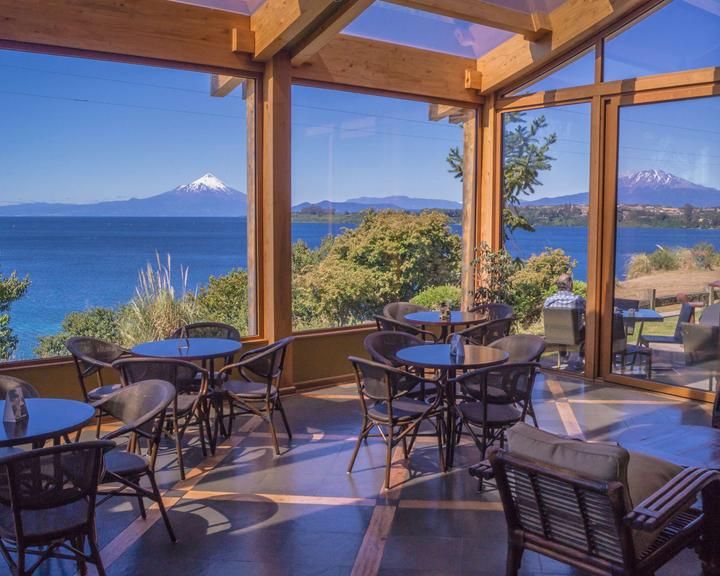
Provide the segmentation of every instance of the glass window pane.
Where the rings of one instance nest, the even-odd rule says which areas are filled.
[[[503,218],[506,250],[514,260],[503,283],[507,288],[504,298],[513,304],[521,331],[545,336],[548,347],[543,361],[546,365],[577,372],[584,371],[584,316],[587,275],[588,240],[587,236],[590,136],[590,104],[578,104],[503,114],[503,185],[504,205]]]
[[[605,42],[604,59],[604,80],[609,81],[648,75],[673,72],[691,69],[720,66],[720,2],[713,0],[701,2],[694,0],[673,0],[673,1],[623,30]]]
[[[720,153],[720,98],[710,98],[626,107],[620,109],[617,222],[615,257],[615,306],[618,319],[611,336],[613,340],[613,371],[675,385],[711,391],[711,381],[720,366],[720,291],[709,292],[711,284],[720,279]],[[683,302],[692,303],[683,310]]]
[[[418,299],[421,304],[437,309],[441,300],[449,300],[455,308],[459,306],[463,181],[455,167],[462,167],[464,124],[473,130],[473,112],[457,108],[449,116],[434,121],[429,119],[430,105],[426,103],[322,89],[298,86],[293,87],[292,237],[293,241],[293,321],[295,330],[344,326],[370,321],[390,302]]]
[[[209,74],[108,62],[4,51],[0,55],[4,86],[0,92],[0,119],[3,135],[0,146],[0,272],[5,279],[13,272],[30,281],[27,291],[10,305],[10,324],[16,343],[0,336],[0,359],[67,354],[62,343],[71,335],[89,335],[131,346],[142,340],[165,338],[185,321],[215,320],[235,324],[244,336],[253,332],[254,311],[248,312],[248,272],[247,209],[255,188],[248,177],[247,127],[252,125],[252,83],[239,86],[226,97],[211,97]]]
[[[472,58],[477,58],[511,37],[512,33],[419,10],[408,8],[387,2],[378,1],[368,8],[348,26],[344,29],[343,33],[398,44]]]
[[[569,62],[559,67],[554,69],[542,78],[528,85],[526,85],[510,93],[509,96],[518,96],[543,91],[553,90],[591,84],[595,81],[595,51],[592,49],[581,54]]]

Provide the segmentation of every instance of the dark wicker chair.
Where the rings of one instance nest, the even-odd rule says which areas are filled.
[[[383,316],[388,317],[401,322],[405,322],[404,316],[411,313],[429,311],[427,307],[422,306],[408,302],[393,302],[384,306],[383,311]]]
[[[23,395],[26,398],[37,398],[39,395],[36,389],[29,383],[21,379],[5,375],[0,375],[0,400],[4,400],[9,390],[18,387],[22,389]]]
[[[442,395],[436,395],[432,404],[407,397],[410,391],[422,385],[423,377],[380,363],[369,361],[356,357],[348,357],[355,371],[358,390],[363,416],[363,421],[348,468],[348,473],[351,473],[361,444],[370,437],[381,437],[386,445],[385,489],[390,489],[390,473],[393,449],[401,442],[405,458],[407,458],[418,435],[430,435],[437,438],[440,466],[441,470],[445,468],[442,440],[443,423],[440,405]],[[420,433],[421,424],[427,421],[433,425],[434,433]],[[379,430],[379,434],[370,434],[375,427]]]
[[[96,497],[103,455],[115,445],[109,440],[67,444],[28,451],[21,451],[0,458],[0,549],[13,574],[20,576],[32,575],[45,560],[52,558],[75,560],[80,573],[86,573],[86,563],[94,563],[100,576],[105,573],[96,538],[95,521]],[[33,562],[27,556],[32,554],[37,557]]]
[[[539,336],[527,334],[517,334],[508,336],[497,340],[489,345],[490,347],[505,351],[509,354],[507,363],[522,363],[539,362],[546,348],[545,340]],[[538,424],[532,401],[532,394],[528,398],[527,413],[537,428]],[[488,396],[488,400],[492,402],[493,395],[492,380],[492,375],[490,378],[490,388]]]
[[[379,331],[394,331],[406,333],[416,336],[428,341],[434,342],[437,340],[437,336],[432,332],[410,324],[396,320],[392,318],[380,315],[375,315],[374,318]]]
[[[279,411],[289,440],[292,440],[292,435],[281,399],[279,386],[288,347],[295,338],[287,337],[272,344],[244,353],[236,363],[224,367],[220,372],[223,379],[220,391],[222,398],[228,400],[230,413],[227,433],[231,435],[234,418],[240,415],[257,415],[269,424],[275,453],[280,454],[274,418],[275,410]],[[216,428],[223,417],[222,411],[216,421]],[[237,371],[237,378],[233,378],[233,371]]]
[[[175,388],[171,383],[161,380],[148,380],[125,387],[100,401],[104,410],[110,415],[122,423],[121,427],[104,436],[104,440],[126,439],[125,447],[119,446],[106,454],[104,462],[104,474],[100,484],[112,484],[118,486],[106,490],[100,489],[98,493],[104,496],[100,504],[115,496],[136,496],[142,517],[147,518],[143,498],[147,498],[156,503],[159,508],[171,541],[175,542],[176,538],[155,479],[155,466],[157,453],[162,436],[167,411],[176,395]],[[139,483],[143,477],[147,478],[150,484],[150,491]]]
[[[546,345],[557,351],[557,361],[556,368],[561,368],[561,354],[575,349],[582,356],[584,352],[585,335],[584,330],[584,310],[576,308],[543,308],[543,316],[544,334]]]
[[[185,325],[174,331],[170,337],[174,339],[183,338],[216,338],[240,341],[241,335],[238,329],[233,326],[227,324],[215,322],[200,322]],[[234,354],[230,354],[224,358],[224,364],[231,364],[234,360]]]
[[[168,358],[152,358],[136,357],[119,359],[112,366],[119,371],[124,384],[128,385],[147,380],[163,380],[171,383],[175,388],[176,392],[168,412],[169,420],[177,454],[181,479],[185,480],[185,471],[182,442],[187,428],[191,425],[197,425],[203,454],[207,456],[206,437],[212,445],[209,417],[208,394],[208,371],[188,361]]]
[[[717,547],[717,530],[719,472],[698,468],[682,468],[639,454],[632,454],[617,446],[597,445],[562,438],[537,430],[536,434],[555,437],[549,442],[534,440],[518,452],[513,428],[509,450],[491,449],[488,462],[472,470],[472,475],[483,474],[486,479],[494,478],[502,500],[508,531],[506,576],[518,575],[525,549],[536,552],[590,574],[612,576],[649,576],[686,548],[698,546],[701,558],[708,558],[708,551]],[[585,452],[582,465],[568,453]],[[693,507],[701,493],[703,497],[703,510]],[[635,472],[631,471],[634,458],[638,458]],[[601,473],[603,462],[610,462]]]
[[[614,314],[613,318],[612,333],[612,344],[613,362],[620,371],[624,372],[628,363],[628,359],[630,359],[630,366],[634,367],[637,363],[638,359],[645,359],[646,376],[650,379],[652,372],[652,350],[647,347],[627,343],[626,322],[621,314]]]
[[[504,318],[509,318],[513,317],[513,307],[504,303],[489,303],[487,304],[481,304],[473,306],[469,311],[483,314],[487,316],[488,320],[494,320]]]
[[[680,310],[677,323],[674,334],[671,336],[655,335],[649,335],[641,334],[638,339],[638,345],[650,347],[651,344],[682,344],[682,327],[684,323],[689,323],[693,316],[693,307],[686,303],[683,303]]]
[[[472,325],[462,330],[457,331],[453,334],[448,335],[447,341],[454,335],[460,335],[468,344],[481,345],[486,346],[497,340],[508,336],[512,327],[514,319],[511,315],[510,317],[499,318]]]
[[[498,440],[503,447],[505,431],[517,423],[525,420],[531,401],[532,392],[537,371],[540,366],[537,362],[509,363],[469,372],[449,381],[460,385],[463,401],[458,404],[459,422],[455,441],[459,440],[463,425],[470,434],[480,451],[484,460],[488,446]]]

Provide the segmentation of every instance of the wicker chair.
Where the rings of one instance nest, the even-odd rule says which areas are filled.
[[[545,555],[587,573],[611,576],[649,576],[687,547],[700,546],[702,559],[709,558],[709,550],[717,550],[720,473],[700,468],[682,468],[648,456],[628,452],[619,446],[588,443],[564,438],[523,425],[517,425],[508,434],[509,450],[493,448],[489,455],[489,461],[472,470],[472,474],[495,479],[502,500],[508,531],[507,576],[519,574],[524,550],[530,550]],[[701,493],[703,497],[703,511],[693,507]]]
[[[490,344],[490,347],[505,351],[509,354],[507,363],[522,363],[539,362],[546,348],[546,344],[543,338],[535,335],[527,334],[518,334],[504,337]],[[538,424],[532,401],[532,394],[528,398],[527,413],[537,428]],[[492,402],[494,389],[491,375],[490,380],[490,387],[488,397],[488,401]]]
[[[513,317],[513,307],[504,303],[489,303],[487,304],[481,304],[473,306],[470,310],[470,312],[480,313],[486,315],[489,320],[494,320],[504,318],[509,318]]]
[[[427,307],[422,306],[408,302],[393,302],[384,306],[383,311],[383,316],[388,317],[401,322],[404,322],[404,316],[411,313],[429,311]]]
[[[422,401],[409,398],[408,393],[422,384],[422,377],[381,363],[369,361],[356,357],[348,357],[355,371],[358,390],[363,416],[362,426],[348,468],[348,473],[351,473],[361,444],[370,437],[381,437],[386,445],[385,489],[390,489],[390,473],[393,449],[401,442],[405,458],[408,458],[417,435],[430,435],[437,438],[440,463],[440,470],[445,468],[442,442],[443,428],[442,411],[440,407],[441,395],[436,395],[433,402],[429,404]],[[433,425],[434,433],[419,433],[421,424],[427,421]],[[374,428],[378,428],[379,434],[370,434]]]
[[[25,398],[37,398],[39,395],[36,389],[29,383],[18,378],[4,375],[0,375],[0,400],[4,400],[9,390],[20,387]]]
[[[280,454],[274,418],[275,410],[279,411],[289,440],[292,440],[292,435],[281,399],[279,388],[279,383],[283,370],[288,347],[295,338],[288,337],[267,346],[247,352],[241,356],[238,362],[224,367],[220,372],[223,381],[220,391],[223,398],[228,400],[230,409],[227,433],[231,435],[234,418],[238,415],[257,415],[268,423],[271,431],[275,453]],[[216,421],[216,428],[223,417],[222,411]],[[232,371],[237,371],[237,378],[233,379]]]
[[[169,382],[175,387],[176,393],[169,408],[170,424],[177,454],[181,479],[185,480],[185,470],[182,443],[187,428],[191,425],[198,425],[202,454],[207,456],[206,433],[211,445],[208,399],[208,371],[188,361],[168,358],[152,358],[136,357],[117,360],[112,366],[120,372],[123,383],[129,385],[148,380],[163,380]]]
[[[436,342],[437,336],[432,332],[404,322],[398,321],[392,318],[380,315],[375,315],[374,318],[379,331],[394,331],[401,332],[413,335],[427,341]]]
[[[240,341],[241,335],[238,329],[233,326],[227,324],[214,322],[200,322],[185,325],[174,331],[170,337],[174,339],[183,338],[216,338]],[[224,358],[224,364],[231,364],[234,360],[234,354],[230,354]]]
[[[447,341],[454,335],[459,335],[468,343],[476,345],[482,345],[486,346],[497,340],[508,336],[512,326],[514,319],[511,315],[510,317],[499,318],[476,324],[470,326],[453,334],[448,335]]]
[[[536,361],[523,363],[509,363],[469,372],[449,381],[457,384],[461,387],[463,401],[458,404],[459,423],[455,437],[458,442],[463,426],[469,432],[481,453],[481,459],[485,458],[487,448],[497,440],[504,446],[505,431],[517,423],[524,421],[531,403],[532,392],[537,371],[540,366]]]
[[[614,363],[623,373],[628,364],[626,360],[630,359],[630,364],[633,368],[637,363],[638,359],[645,358],[646,377],[649,379],[652,373],[652,350],[648,347],[631,344],[628,344],[626,331],[627,325],[622,314],[614,314],[613,318],[612,333],[612,350]]]
[[[118,447],[106,454],[104,462],[104,474],[100,484],[110,484],[117,486],[106,490],[100,489],[98,493],[104,496],[100,504],[115,496],[136,496],[142,517],[147,518],[143,498],[147,498],[157,504],[172,542],[177,541],[157,485],[154,472],[158,448],[162,437],[166,414],[176,395],[174,386],[169,382],[161,380],[148,380],[125,387],[100,401],[104,410],[114,418],[121,422],[122,426],[104,436],[104,440],[128,439],[125,448]],[[144,476],[150,483],[150,490],[141,486],[140,481]]]
[[[96,496],[103,454],[115,445],[109,440],[68,444],[27,451],[19,451],[0,458],[0,525],[0,549],[13,574],[19,576],[32,575],[46,559],[57,558],[75,560],[81,574],[86,572],[86,563],[94,563],[100,576],[105,573],[96,538],[95,521]],[[29,561],[30,554],[38,557],[33,561]]]

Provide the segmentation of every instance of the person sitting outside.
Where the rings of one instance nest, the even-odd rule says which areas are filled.
[[[581,296],[573,292],[573,278],[568,274],[563,274],[556,280],[557,292],[547,298],[544,303],[544,308],[552,308],[577,309],[581,311],[579,331],[581,339],[584,344],[585,326],[584,317],[586,305],[585,299]],[[570,368],[573,369],[581,370],[584,362],[584,345],[580,346],[579,356],[574,362],[570,362],[566,351],[560,353],[561,357],[567,360]]]

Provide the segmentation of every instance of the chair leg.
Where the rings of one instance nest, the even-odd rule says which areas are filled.
[[[506,576],[517,576],[521,566],[524,549],[520,547],[509,544],[508,545],[506,567]]]
[[[439,457],[440,471],[445,471],[445,462],[443,440],[442,427],[444,424],[443,415],[439,414],[436,419],[436,428],[438,440],[438,451]]]
[[[389,490],[390,486],[390,475],[392,463],[393,439],[393,434],[394,428],[391,423],[388,427],[388,430],[386,440],[386,458],[385,477],[385,481],[384,485],[386,490]]]
[[[292,433],[288,423],[287,417],[283,406],[278,395],[277,402],[277,407],[280,412],[289,440],[292,440]]]
[[[137,496],[138,503],[141,516],[144,520],[147,518],[146,511],[142,494],[138,493]],[[135,478],[132,480],[134,483],[139,485],[140,479],[141,478]]]
[[[527,411],[527,413],[531,418],[535,427],[539,428],[538,422],[534,411],[534,407],[532,402],[532,398],[530,398],[528,402]]]
[[[359,450],[360,446],[363,441],[367,439],[367,435],[371,429],[371,425],[365,417],[364,419],[362,429],[357,439],[351,458],[347,471],[347,473],[351,473]]]
[[[181,434],[177,419],[177,415],[175,411],[173,411],[173,424],[175,444],[178,460],[178,465],[180,470],[180,474],[181,480],[185,480],[185,474],[183,454],[182,447],[182,434]]]
[[[274,422],[273,415],[274,417],[274,411],[272,406],[266,403],[265,409],[267,422],[269,423],[275,454],[278,455],[280,454],[279,445],[278,441],[276,428]]]
[[[92,560],[95,565],[98,576],[105,576],[105,571],[103,563],[97,543],[95,534],[91,533],[87,538],[90,550],[90,556]]]
[[[170,538],[173,543],[177,542],[176,537],[160,493],[156,481],[154,473],[150,470],[147,470],[147,475],[150,482],[154,499],[158,505],[161,514]]]

